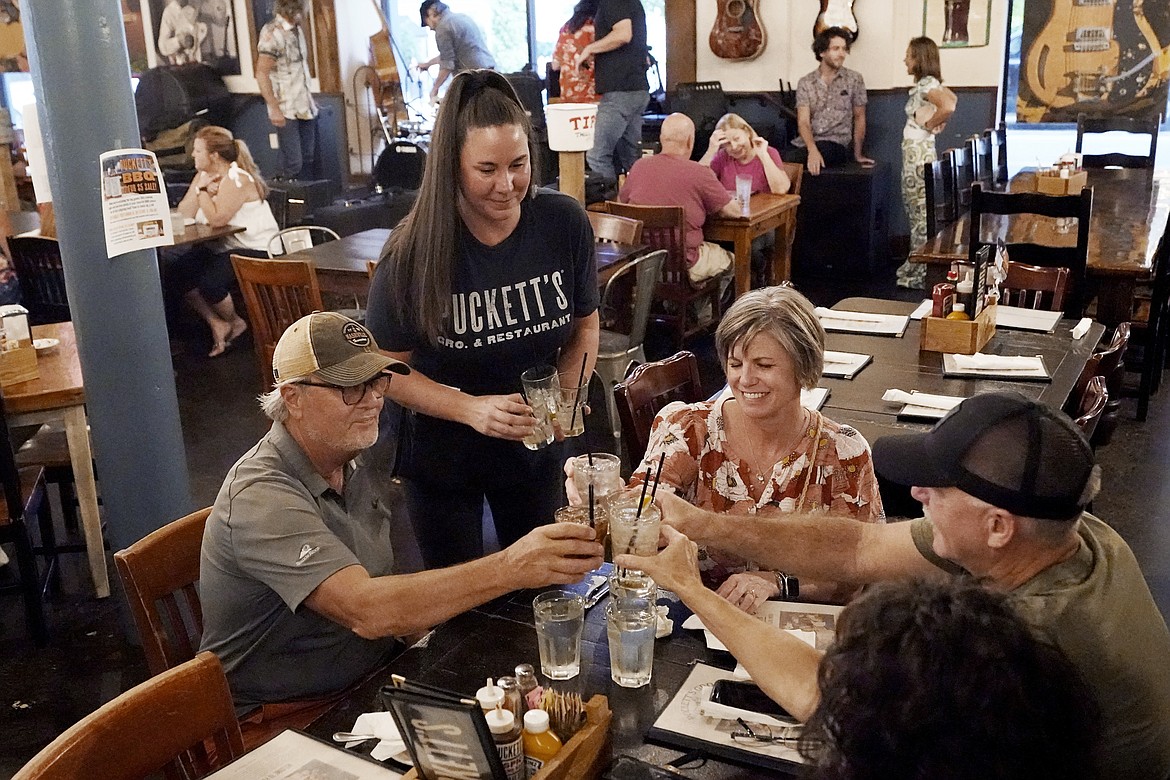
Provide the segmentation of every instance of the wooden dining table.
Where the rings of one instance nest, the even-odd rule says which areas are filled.
[[[183,233],[175,233],[173,246],[178,247],[198,244],[217,240],[246,231],[246,227],[230,224],[217,227],[201,223],[196,223],[189,225],[185,225]]]
[[[74,328],[72,321],[32,327],[33,339],[56,339],[60,342],[55,348],[39,351],[37,355],[38,378],[5,386],[3,396],[10,426],[37,425],[59,421],[64,426],[76,488],[90,571],[96,594],[100,599],[109,596],[110,592],[85,403],[85,393]]]
[[[1154,171],[1139,169],[1093,169],[1088,171],[1088,186],[1093,187],[1093,203],[1087,259],[1088,300],[1095,296],[1097,300],[1096,318],[1110,326],[1130,319],[1135,287],[1138,281],[1150,275],[1157,244],[1166,228],[1170,207],[1170,171]],[[1060,230],[1054,219],[1033,215],[1023,215],[1009,218],[987,216],[983,221],[981,239],[992,242],[1001,237],[1006,243],[1033,243],[1057,246],[1074,246],[1077,230]],[[927,289],[944,280],[951,263],[968,260],[969,212],[947,226],[909,254],[910,261],[927,264]],[[1036,169],[1025,169],[1012,178],[1008,189],[1013,192],[1035,191]]]
[[[287,254],[286,259],[307,261],[315,267],[321,291],[366,299],[369,287],[368,264],[378,260],[391,230],[382,228],[373,228],[344,237],[337,241],[326,242],[301,251]],[[594,255],[598,270],[599,284],[603,284],[624,263],[645,251],[645,245],[631,245],[608,242],[595,242]]]
[[[1063,408],[1106,328],[1096,321],[1081,339],[1071,338],[1077,320],[1061,319],[1050,333],[999,328],[981,352],[1001,356],[1042,356],[1051,381],[1011,380],[944,376],[942,353],[919,350],[922,321],[911,319],[902,338],[828,331],[826,335],[826,350],[872,355],[874,360],[851,379],[822,377],[819,386],[830,390],[822,410],[830,419],[856,427],[871,443],[884,435],[927,430],[934,421],[900,417],[901,405],[881,400],[888,389],[964,397],[991,391],[1015,391],[1057,409]],[[860,297],[843,299],[832,309],[880,314],[908,315],[917,307],[914,303]]]
[[[790,194],[755,193],[750,199],[748,214],[734,217],[715,215],[708,217],[703,228],[704,239],[708,241],[728,241],[734,244],[735,289],[737,297],[751,289],[751,246],[754,239],[772,230],[776,231],[770,270],[770,280],[773,285],[791,278],[792,247],[795,235],[797,209],[801,196]]]

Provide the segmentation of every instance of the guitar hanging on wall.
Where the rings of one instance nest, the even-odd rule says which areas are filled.
[[[709,37],[709,46],[716,56],[729,60],[748,61],[757,58],[766,46],[767,36],[758,15],[757,6],[758,0],[719,0],[716,20]]]
[[[854,41],[859,35],[859,26],[853,11],[854,0],[820,0],[821,9],[814,23],[814,36],[830,27],[839,27],[851,33]]]

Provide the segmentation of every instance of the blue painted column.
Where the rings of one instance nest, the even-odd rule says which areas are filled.
[[[39,103],[39,112],[71,311],[76,331],[110,548],[118,550],[191,510],[190,489],[155,250],[106,257],[98,159],[105,150],[141,146],[134,104],[120,0],[37,0],[22,4],[24,29]]]

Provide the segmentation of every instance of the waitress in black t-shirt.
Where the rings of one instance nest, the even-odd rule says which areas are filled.
[[[405,478],[408,508],[427,567],[445,566],[483,555],[481,516],[484,498],[489,502],[501,547],[514,542],[536,525],[550,522],[560,502],[560,469],[566,455],[562,442],[531,452],[520,441],[535,427],[532,412],[520,393],[520,374],[529,367],[557,362],[563,378],[575,385],[584,356],[589,377],[599,346],[598,296],[592,232],[584,210],[574,198],[533,187],[532,173],[536,151],[527,114],[506,79],[491,70],[474,70],[456,75],[436,118],[428,162],[415,206],[390,236],[371,285],[367,324],[382,348],[413,366],[413,373],[389,392],[390,398],[413,411],[403,436],[398,472]]]

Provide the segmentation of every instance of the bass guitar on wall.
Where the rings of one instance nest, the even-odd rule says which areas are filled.
[[[709,37],[709,46],[716,56],[730,60],[747,61],[757,58],[765,47],[767,36],[758,15],[757,6],[758,0],[718,0],[718,10],[715,22]]]

